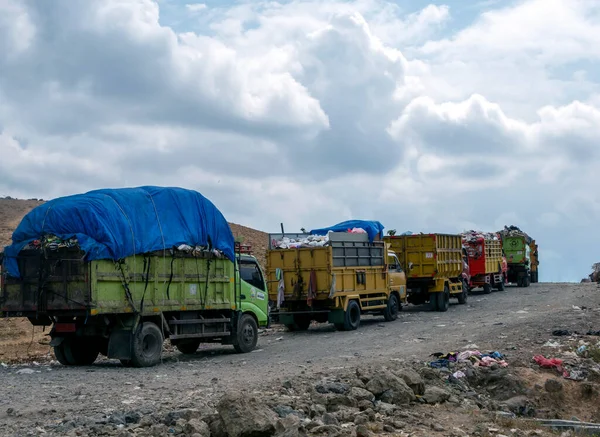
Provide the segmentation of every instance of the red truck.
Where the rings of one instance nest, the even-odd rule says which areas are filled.
[[[462,235],[463,247],[468,263],[468,277],[469,291],[476,288],[483,288],[485,295],[490,293],[495,289],[503,292],[506,282],[508,265],[502,249],[502,243],[499,235],[490,233],[484,233],[471,231]]]

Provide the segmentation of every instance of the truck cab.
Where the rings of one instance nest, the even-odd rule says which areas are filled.
[[[257,260],[251,253],[251,246],[241,246],[238,258],[238,262],[241,287],[241,308],[243,313],[250,313],[256,316],[258,327],[266,327],[269,321],[268,312],[268,291],[264,273]]]
[[[406,275],[401,266],[399,259],[394,251],[388,250],[388,275],[391,292],[397,292],[399,296],[400,301],[403,302],[406,300]]]

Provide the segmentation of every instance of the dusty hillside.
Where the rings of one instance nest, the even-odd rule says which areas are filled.
[[[252,246],[252,250],[259,262],[264,268],[266,261],[266,251],[268,247],[268,234],[264,232],[255,230],[238,224],[230,223],[230,227],[235,238],[243,244],[248,244]]]
[[[10,244],[12,233],[19,223],[25,214],[35,207],[41,204],[41,202],[36,200],[22,200],[5,198],[0,200],[0,246],[4,246]]]

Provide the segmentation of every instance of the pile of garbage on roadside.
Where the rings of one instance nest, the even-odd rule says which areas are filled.
[[[492,351],[485,353],[483,353],[478,350],[465,350],[460,352],[450,352],[445,354],[437,352],[431,355],[438,359],[429,363],[430,367],[437,368],[448,368],[451,363],[468,363],[474,367],[508,367],[508,365],[503,354],[497,351]],[[459,378],[466,375],[460,370],[453,374],[454,377]]]
[[[592,269],[592,273],[587,277],[589,277],[589,281],[581,281],[584,282],[596,282],[600,283],[600,263],[594,263],[591,268]]]
[[[503,230],[499,231],[499,234],[503,237],[501,238],[512,237],[518,237],[520,236],[525,237],[527,244],[530,244],[533,240],[528,234],[524,232],[518,227],[514,225],[510,225],[512,226],[505,226]]]
[[[552,369],[559,375],[566,379],[578,381],[583,381],[589,379],[600,380],[600,338],[600,331],[588,330],[585,334],[581,334],[575,331],[571,331],[562,329],[557,329],[552,332],[552,336],[564,338],[560,340],[549,339],[542,347],[553,349],[553,353],[540,354],[533,357],[533,359],[541,368]]]
[[[284,237],[280,240],[272,240],[272,247],[278,249],[306,248],[315,247],[322,247],[330,245],[329,236],[329,232],[325,235],[316,235],[302,234],[301,236],[291,237]],[[347,229],[347,233],[358,234],[366,234],[367,232],[362,228],[357,228]]]

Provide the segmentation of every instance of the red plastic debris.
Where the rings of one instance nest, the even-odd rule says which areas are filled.
[[[546,368],[555,368],[558,370],[562,370],[562,368],[563,360],[556,358],[545,358],[545,357],[541,355],[537,355],[533,357],[534,361],[541,367]]]

